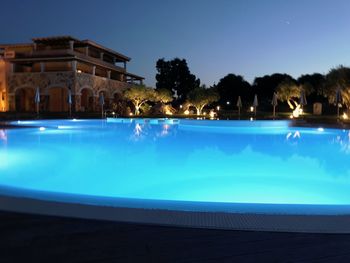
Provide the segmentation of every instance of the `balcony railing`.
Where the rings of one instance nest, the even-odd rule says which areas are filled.
[[[115,64],[107,62],[98,58],[88,56],[80,52],[75,51],[68,49],[54,49],[52,50],[36,50],[31,52],[23,53],[17,53],[16,55],[16,59],[29,59],[52,58],[56,58],[65,59],[63,58],[71,59],[75,59],[83,61],[90,64],[99,66],[113,70],[118,71],[116,72],[126,73],[126,70],[122,67],[116,66]]]

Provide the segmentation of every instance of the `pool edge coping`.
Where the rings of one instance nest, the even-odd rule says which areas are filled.
[[[190,211],[184,211],[161,209],[131,208],[129,207],[107,206],[42,200],[31,198],[0,195],[0,210],[12,212],[28,213],[52,216],[57,216],[78,218],[131,223],[153,225],[214,229],[280,232],[346,234],[350,233],[350,215],[309,215],[267,214],[218,212]]]

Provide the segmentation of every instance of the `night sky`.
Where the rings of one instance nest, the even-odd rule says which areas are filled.
[[[130,72],[146,77],[145,84],[155,86],[155,62],[160,58],[171,59],[175,57],[185,58],[191,70],[204,84],[211,85],[229,73],[242,74],[250,83],[257,76],[279,72],[291,74],[294,78],[307,73],[327,73],[330,68],[340,65],[350,66],[350,1],[346,0],[231,0],[139,0],[98,0],[62,0],[58,1],[40,0],[2,0],[0,18],[1,26],[0,43],[28,42],[34,37],[61,35],[69,35],[82,39],[90,39],[133,58],[128,66]]]

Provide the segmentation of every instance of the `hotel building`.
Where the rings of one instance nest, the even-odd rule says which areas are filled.
[[[103,93],[105,100],[105,108],[109,108],[109,103],[118,99],[123,91],[134,84],[142,84],[144,77],[127,72],[127,63],[131,58],[89,40],[79,40],[70,36],[58,36],[56,37],[34,38],[31,43],[15,44],[0,44],[0,111],[35,112],[35,92],[38,87],[40,91],[40,111],[49,112],[60,112],[69,111],[68,94],[71,93],[72,110],[76,112],[83,111],[91,112],[100,110],[99,99],[100,94]]]

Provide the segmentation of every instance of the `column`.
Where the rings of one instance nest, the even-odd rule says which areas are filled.
[[[36,51],[37,49],[37,43],[34,43],[33,46],[33,50]]]
[[[15,65],[12,63],[10,63],[10,72],[13,73],[14,73],[15,69]]]
[[[111,77],[111,71],[109,69],[107,72],[107,78],[110,79]]]
[[[116,62],[116,58],[114,57],[112,59],[114,65]]]
[[[85,48],[85,55],[88,56],[89,56],[89,48],[87,45]]]
[[[103,60],[104,54],[102,51],[100,54],[100,59]]]
[[[123,65],[123,66],[126,71],[126,62],[124,60]]]
[[[96,75],[96,66],[93,66],[92,69],[92,75]]]
[[[44,62],[40,62],[40,69],[41,73],[45,72],[45,63]]]
[[[77,61],[73,61],[71,62],[72,70],[72,71],[76,72],[77,68]]]
[[[72,40],[69,41],[69,46],[70,50],[72,50],[73,52],[74,48],[74,41]]]

